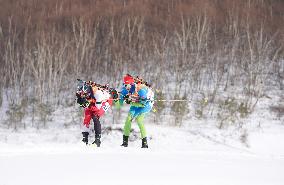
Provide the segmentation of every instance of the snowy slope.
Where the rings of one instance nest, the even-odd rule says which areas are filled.
[[[283,184],[284,177],[282,175],[283,171],[284,159],[267,158],[263,157],[244,154],[237,154],[218,151],[212,152],[195,151],[181,152],[162,152],[142,151],[135,149],[125,149],[103,150],[94,151],[88,150],[76,151],[67,149],[65,153],[62,152],[42,153],[35,152],[28,155],[8,156],[1,156],[1,184],[24,184],[28,185],[35,184],[47,184],[45,185],[55,184],[67,185],[80,184],[176,184],[255,184],[259,185],[264,184]]]
[[[49,185],[53,184],[68,185],[82,184],[86,185],[93,184],[163,184],[196,184],[205,185],[209,184],[228,185],[282,185],[284,181],[283,173],[284,167],[284,145],[278,139],[284,139],[282,127],[264,132],[256,132],[249,137],[251,147],[246,147],[230,139],[222,140],[222,133],[217,130],[202,128],[206,132],[200,133],[192,129],[180,129],[173,127],[164,127],[152,125],[148,125],[148,132],[152,139],[149,141],[150,149],[140,149],[140,140],[131,141],[129,148],[121,148],[121,132],[115,131],[104,135],[102,148],[95,148],[87,147],[80,144],[80,133],[74,128],[67,129],[61,132],[57,130],[42,130],[38,132],[31,130],[15,132],[7,134],[2,130],[0,135],[1,141],[5,135],[7,142],[0,142],[0,185],[7,185]],[[278,148],[272,145],[277,143]],[[262,143],[261,147],[256,143]],[[273,135],[278,137],[270,137]]]
[[[255,112],[246,121],[242,128],[230,127],[221,130],[216,128],[216,119],[199,120],[192,117],[186,120],[183,127],[179,128],[170,126],[150,124],[150,120],[145,121],[149,139],[149,149],[140,149],[141,141],[139,137],[137,124],[133,124],[134,131],[128,148],[121,148],[122,132],[118,130],[123,128],[123,124],[116,124],[112,125],[111,116],[105,116],[102,121],[103,126],[110,126],[114,130],[110,132],[104,129],[101,148],[86,147],[80,142],[81,136],[79,125],[72,124],[66,125],[64,124],[74,122],[72,115],[74,111],[60,109],[56,111],[54,121],[48,123],[47,129],[37,129],[33,127],[21,128],[16,131],[6,128],[6,124],[0,125],[0,185],[93,185],[97,184],[134,185],[164,185],[181,184],[190,185],[284,185],[284,129],[283,118],[277,118],[268,111],[272,101],[278,103],[278,99],[266,99],[258,104]],[[7,105],[1,108],[0,115],[4,124]],[[243,130],[248,132],[246,140],[243,144],[240,140]],[[128,109],[126,107],[121,118],[118,122],[123,123]],[[27,118],[26,123],[30,123],[30,118]]]

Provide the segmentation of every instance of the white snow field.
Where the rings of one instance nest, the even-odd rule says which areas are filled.
[[[39,130],[27,129],[7,134],[7,129],[0,130],[0,185],[89,185],[104,184],[127,185],[133,184],[138,185],[142,184],[153,185],[181,184],[206,185],[284,185],[284,148],[283,139],[284,127],[280,125],[252,132],[248,137],[248,147],[229,137],[224,137],[222,131],[208,127],[194,129],[147,125],[148,132],[151,138],[149,142],[150,149],[140,149],[140,139],[131,142],[128,148],[120,148],[122,133],[117,130],[103,136],[101,148],[86,147],[80,143],[81,134],[76,127],[63,130],[53,129]],[[137,125],[133,128],[137,131]],[[223,132],[228,133],[228,130]]]
[[[102,120],[102,126],[110,126],[115,130],[108,132],[103,128],[102,145],[99,149],[85,146],[81,143],[82,136],[79,125],[64,126],[65,123],[70,122],[72,111],[62,110],[56,112],[55,121],[51,121],[46,129],[37,129],[33,127],[21,128],[16,131],[6,128],[4,124],[0,128],[0,185],[133,185],[244,185],[284,185],[284,126],[283,118],[277,118],[268,111],[268,102],[260,102],[254,114],[249,117],[241,129],[233,126],[218,130],[216,121],[210,119],[200,120],[192,118],[186,120],[183,127],[166,126],[165,124],[155,125],[146,120],[146,127],[149,138],[149,149],[141,149],[141,140],[132,137],[139,132],[137,124],[133,123],[134,131],[128,148],[122,148],[120,145],[122,141],[122,132],[115,128],[123,128],[123,124],[112,124],[110,120]],[[0,115],[2,122],[6,124],[5,111],[5,105]],[[247,132],[245,141],[241,142],[240,138],[243,131]],[[123,123],[125,116],[118,122]],[[268,101],[279,102],[273,99]],[[30,123],[29,119],[25,122]]]

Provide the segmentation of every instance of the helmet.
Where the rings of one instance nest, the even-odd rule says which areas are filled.
[[[124,84],[130,84],[134,83],[134,78],[130,75],[128,74],[124,76],[123,80]]]
[[[88,93],[90,90],[90,86],[86,84],[85,83],[82,87],[82,91],[85,93]]]
[[[85,82],[79,79],[76,80],[78,80],[77,91],[82,91],[83,87],[85,83]]]
[[[143,98],[141,99],[146,99],[147,97],[147,90],[143,88],[139,90],[138,93],[139,97]]]
[[[91,96],[91,91],[92,91],[90,86],[86,84],[85,83],[82,87],[82,91],[81,91],[83,96],[87,97]]]

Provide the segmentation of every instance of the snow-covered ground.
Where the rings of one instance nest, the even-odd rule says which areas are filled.
[[[104,134],[101,148],[86,147],[79,142],[81,136],[76,127],[63,130],[51,129],[37,131],[30,129],[5,134],[5,130],[1,130],[0,139],[0,185],[36,185],[40,184],[47,185],[55,184],[64,185],[82,184],[86,185],[93,184],[166,184],[191,184],[245,185],[282,185],[284,181],[283,171],[284,167],[284,127],[280,125],[260,131],[255,131],[248,136],[249,147],[231,139],[224,140],[223,131],[204,127],[200,133],[200,129],[170,127],[151,125],[147,125],[148,131],[151,138],[149,142],[150,149],[140,149],[141,142],[139,139],[131,142],[129,148],[120,148],[122,134],[119,130]],[[135,125],[134,130],[138,131]]]
[[[278,103],[278,99],[260,101],[256,110],[245,122],[242,128],[232,126],[222,129],[217,128],[216,120],[199,120],[192,117],[187,119],[182,127],[167,126],[164,124],[156,125],[147,120],[146,126],[149,138],[149,149],[141,149],[141,140],[137,139],[138,133],[138,126],[133,122],[134,132],[130,143],[128,148],[119,147],[122,141],[122,124],[111,124],[110,116],[106,116],[102,121],[104,128],[101,148],[85,147],[81,142],[81,134],[79,125],[72,124],[64,125],[72,122],[72,111],[63,110],[55,112],[55,119],[48,124],[47,129],[36,129],[27,125],[27,129],[20,128],[16,131],[6,128],[5,124],[0,125],[0,185],[84,185],[105,184],[126,185],[130,184],[157,185],[187,184],[201,185],[284,185],[284,129],[283,118],[277,118],[268,111],[272,101]],[[1,110],[1,117],[3,123],[5,119],[5,106]],[[123,123],[127,110],[126,106],[122,118],[118,122]],[[108,132],[105,126],[112,127],[112,131]],[[246,136],[241,143],[241,136]],[[27,124],[31,118],[26,118]]]

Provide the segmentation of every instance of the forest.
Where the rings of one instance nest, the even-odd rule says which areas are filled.
[[[103,84],[107,83],[116,88],[120,87],[123,75],[127,73],[140,76],[150,83],[155,90],[158,99],[185,99],[190,103],[175,103],[165,102],[157,103],[156,118],[166,113],[173,113],[175,120],[175,125],[181,125],[183,116],[191,112],[193,116],[201,119],[210,116],[218,119],[220,128],[232,120],[243,118],[252,113],[259,100],[264,97],[269,97],[270,90],[277,90],[283,93],[284,85],[284,1],[278,0],[249,0],[245,1],[235,0],[24,0],[0,0],[0,105],[6,100],[9,104],[7,114],[12,120],[7,127],[22,127],[21,123],[25,116],[31,114],[40,116],[42,121],[57,108],[71,106],[75,104],[74,98],[77,78],[94,81]],[[270,108],[283,116],[284,112],[283,105]]]

